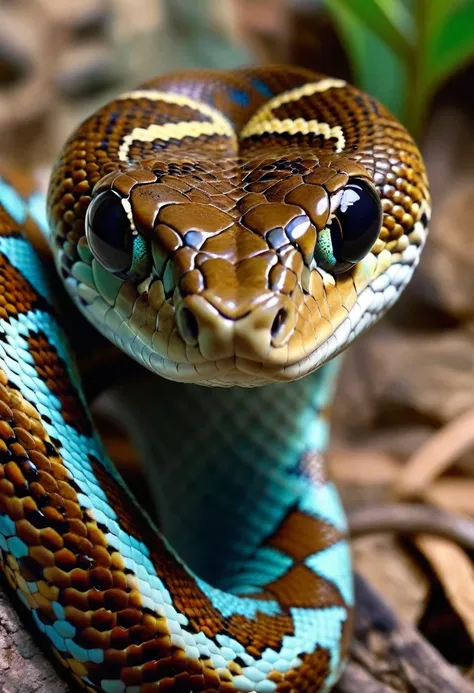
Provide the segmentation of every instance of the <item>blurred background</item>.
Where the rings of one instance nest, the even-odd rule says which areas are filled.
[[[79,122],[111,96],[161,72],[190,67],[228,68],[251,63],[292,63],[348,79],[383,102],[404,122],[420,144],[427,164],[434,204],[430,236],[418,273],[396,308],[348,351],[336,399],[330,464],[348,508],[415,500],[474,519],[474,1],[468,0],[179,0],[0,0],[0,159],[32,173],[45,187],[51,164],[64,139]],[[460,666],[474,678],[474,558],[454,543],[421,535],[405,540],[372,532],[354,542],[357,568],[370,579],[396,611],[418,627],[454,665]],[[135,476],[135,454],[100,407],[96,413],[111,453],[127,477]]]

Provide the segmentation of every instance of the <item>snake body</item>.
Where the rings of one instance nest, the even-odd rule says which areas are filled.
[[[120,96],[87,119],[66,142],[53,171],[48,196],[49,240],[60,276],[77,306],[107,338],[163,379],[160,392],[139,386],[129,422],[147,458],[149,484],[162,512],[163,535],[135,502],[104,452],[92,424],[69,345],[59,322],[46,270],[24,234],[37,216],[38,197],[4,171],[0,184],[0,537],[2,571],[71,680],[85,690],[107,693],[154,693],[158,691],[232,691],[274,693],[330,691],[347,657],[353,596],[346,523],[338,495],[324,468],[328,416],[339,352],[392,305],[410,278],[425,240],[431,205],[421,156],[408,133],[378,102],[342,81],[294,68],[268,67],[232,71],[187,72],[161,77]]]

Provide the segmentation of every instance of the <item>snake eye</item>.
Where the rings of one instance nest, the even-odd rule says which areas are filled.
[[[98,262],[106,269],[121,279],[130,279],[138,282],[146,276],[150,263],[149,254],[144,239],[140,236],[133,234],[132,225],[122,203],[122,199],[110,189],[98,195],[90,204],[87,211],[85,225],[87,241],[92,252]]]
[[[323,269],[337,274],[345,271],[365,257],[379,236],[383,215],[381,204],[377,191],[371,183],[363,179],[353,178],[343,190],[336,210],[333,217],[323,231],[319,233],[314,255],[317,263]]]

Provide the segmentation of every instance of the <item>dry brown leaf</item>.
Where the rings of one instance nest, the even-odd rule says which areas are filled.
[[[438,506],[456,513],[474,516],[474,479],[464,478],[451,478],[438,479],[434,484],[430,485],[423,495],[424,500]]]
[[[472,279],[474,248],[474,235],[472,231],[472,219],[474,211],[474,187],[472,169],[467,172],[456,176],[456,183],[449,187],[436,201],[436,212],[432,216],[430,227],[430,235],[420,268],[420,273],[417,277],[417,284],[423,286],[422,292],[427,303],[435,306],[439,310],[465,323],[474,318],[474,283]],[[455,229],[455,232],[447,233],[447,229]],[[446,181],[446,171],[442,178]]]
[[[408,552],[402,549],[397,539],[392,536],[382,535],[372,535],[358,538],[352,542],[355,567],[387,601],[400,617],[413,624],[417,622],[423,611],[429,588],[429,581],[417,563],[410,556]]]
[[[470,409],[463,414],[442,428],[417,451],[406,464],[393,488],[393,494],[399,498],[420,495],[432,481],[447,469],[464,451],[474,445],[474,409]]]
[[[328,457],[329,461],[329,466],[337,482],[342,484],[371,485],[379,485],[392,484],[400,471],[400,462],[384,452],[369,449],[363,450],[351,449],[338,447],[331,450]]]
[[[415,543],[431,564],[439,579],[451,604],[462,620],[468,633],[474,642],[474,565],[463,550],[450,541],[425,535],[420,535],[415,538]]]

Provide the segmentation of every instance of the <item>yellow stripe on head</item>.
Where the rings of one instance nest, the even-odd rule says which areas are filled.
[[[167,123],[163,125],[152,124],[145,128],[135,127],[132,132],[124,137],[119,152],[120,161],[128,162],[128,154],[133,141],[146,142],[151,142],[158,139],[165,141],[172,139],[182,140],[186,137],[198,138],[202,135],[218,135],[236,139],[236,134],[231,122],[220,111],[205,103],[184,95],[154,90],[137,90],[123,94],[118,98],[122,100],[133,99],[147,99],[187,107],[198,112],[210,120],[206,121],[181,121],[177,123]]]
[[[292,119],[288,118],[281,120],[273,116],[273,111],[285,103],[295,102],[304,97],[333,88],[340,88],[346,86],[346,81],[328,78],[315,82],[311,82],[282,93],[271,99],[258,110],[241,131],[240,138],[244,139],[254,135],[271,134],[309,134],[322,135],[325,139],[336,138],[336,152],[343,151],[345,144],[345,139],[341,126],[331,127],[327,123],[318,121],[314,119],[308,121],[302,118]]]
[[[289,119],[280,120],[273,118],[264,122],[260,120],[255,122],[250,121],[245,127],[240,134],[241,140],[255,135],[270,134],[309,134],[322,135],[325,139],[336,138],[336,152],[341,152],[345,146],[345,138],[341,126],[335,126],[331,128],[327,123],[314,120],[307,121],[301,118],[295,120]]]

